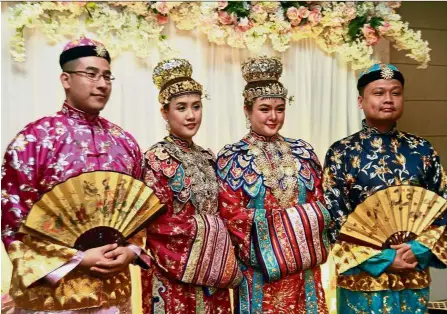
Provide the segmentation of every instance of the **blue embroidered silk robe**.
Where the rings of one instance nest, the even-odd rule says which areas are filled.
[[[377,129],[370,127],[363,120],[363,127],[361,131],[334,143],[326,154],[323,186],[328,207],[333,219],[330,229],[331,240],[335,243],[333,250],[337,274],[338,313],[425,313],[428,301],[430,279],[428,266],[443,267],[447,264],[446,245],[446,217],[445,213],[413,241],[408,242],[418,261],[418,266],[413,270],[404,274],[390,273],[386,271],[395,258],[396,250],[392,249],[379,250],[339,240],[339,232],[348,215],[369,196],[390,186],[403,185],[419,186],[432,191],[445,198],[447,197],[446,180],[438,155],[428,141],[414,135],[399,131],[395,127],[386,133],[380,133]]]

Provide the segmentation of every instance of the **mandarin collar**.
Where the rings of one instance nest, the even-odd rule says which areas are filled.
[[[93,117],[93,119],[88,116],[88,114],[83,111],[82,111],[71,106],[65,101],[62,107],[62,113],[69,118],[76,120],[79,122],[84,122],[84,123],[96,125],[101,126],[100,119],[99,115]]]
[[[382,132],[375,127],[368,126],[366,122],[366,119],[363,119],[362,122],[362,132],[369,135],[393,135],[397,133],[397,127],[395,122],[392,127],[389,131],[385,132]]]
[[[261,135],[251,130],[249,134],[245,137],[248,139],[255,140],[253,141],[270,142],[275,142],[281,140],[281,136],[279,134],[275,134],[274,136],[268,138],[268,137]]]
[[[190,151],[194,146],[194,143],[189,144],[188,142],[181,138],[172,134],[169,134],[165,139],[168,141],[173,143],[178,146],[182,149],[186,151]]]

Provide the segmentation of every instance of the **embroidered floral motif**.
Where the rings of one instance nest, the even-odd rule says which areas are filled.
[[[311,214],[309,206],[322,200],[321,177],[321,167],[311,146],[303,141],[276,136],[270,139],[251,133],[238,142],[224,147],[219,153],[217,163],[220,189],[219,200],[220,213],[228,228],[239,257],[244,265],[243,270],[245,279],[238,289],[236,295],[239,312],[274,313],[278,311],[287,311],[291,313],[328,313],[321,283],[319,266],[305,272],[300,271],[300,263],[311,267],[316,265],[314,261],[326,259],[318,252],[327,242],[325,234],[329,215],[323,207]],[[297,166],[294,179],[298,182],[293,191],[294,204],[282,209],[279,198],[266,183],[267,179],[262,168],[256,160],[256,149],[270,161],[275,155],[281,157],[289,152]],[[293,209],[303,203],[304,215],[312,217],[313,222],[301,220],[301,214]],[[249,142],[251,137],[267,144],[262,144],[262,149]],[[291,212],[296,219],[291,219]],[[285,174],[279,178],[284,180]]]
[[[311,169],[319,169],[320,165],[317,158],[309,144],[301,140],[296,140],[285,138],[279,135],[272,138],[268,141],[263,137],[252,132],[235,144],[225,146],[219,154],[217,165],[218,169],[217,172],[220,178],[227,181],[233,190],[243,187],[244,191],[252,198],[256,197],[260,191],[261,186],[272,188],[272,192],[283,207],[292,206],[290,201],[293,197],[292,195],[297,186],[299,179],[309,191],[314,189],[314,178],[311,174]]]
[[[182,205],[190,199],[196,209],[196,213],[208,213],[213,214],[217,212],[218,208],[217,198],[218,190],[217,180],[214,167],[212,166],[213,162],[213,156],[208,152],[199,146],[194,144],[190,146],[185,142],[171,135],[166,137],[164,141],[154,146],[151,150],[154,150],[157,159],[164,158],[161,156],[172,156],[174,161],[166,158],[161,167],[166,175],[170,178],[169,183],[170,187],[176,194],[177,200],[181,203],[176,207],[175,212],[177,213],[182,209]],[[174,172],[170,171],[173,166],[177,170]]]
[[[339,240],[339,230],[346,221],[349,214],[369,196],[390,186],[407,185],[419,186],[432,191],[447,198],[447,189],[445,185],[445,174],[440,163],[439,157],[431,145],[425,140],[414,135],[398,131],[394,125],[388,132],[382,133],[377,129],[369,126],[363,120],[363,127],[361,131],[333,144],[326,155],[323,186],[327,205],[333,219],[330,229],[332,243]],[[406,277],[414,280],[407,280],[396,275],[383,274],[379,277],[374,277],[366,273],[360,275],[347,275],[338,281],[338,285],[351,290],[363,290],[367,291],[387,290],[418,289],[428,286],[428,281],[424,279],[420,281],[410,276]],[[339,274],[357,266],[381,252],[350,243],[343,245],[343,250],[336,245],[333,250],[336,262],[336,267]],[[441,236],[426,229],[417,240],[428,247],[432,248]],[[435,223],[439,225],[445,225],[446,214]],[[430,239],[429,244],[424,241]]]
[[[420,186],[433,191],[446,198],[447,194],[447,189],[443,181],[445,177],[438,154],[427,141],[414,135],[398,131],[395,126],[385,133],[381,133],[378,129],[368,126],[364,120],[361,131],[333,144],[326,155],[323,184],[327,206],[334,220],[331,230],[332,242],[338,238],[338,231],[350,213],[369,196],[382,189],[395,185],[411,185]]]
[[[10,292],[17,306],[35,311],[41,310],[51,312],[106,305],[123,304],[130,299],[130,273],[124,272],[110,279],[105,280],[88,276],[84,273],[74,270],[57,283],[55,287],[40,284],[30,287],[26,285],[37,281],[69,261],[77,253],[75,249],[62,248],[24,235],[20,232],[20,228],[32,205],[46,192],[57,184],[86,171],[109,170],[125,173],[140,178],[142,157],[137,143],[130,135],[117,126],[103,118],[98,116],[89,120],[85,113],[74,108],[65,103],[60,111],[54,115],[45,117],[29,124],[21,131],[7,148],[2,167],[2,239],[13,263],[13,278]],[[44,228],[49,232],[60,232],[64,229],[59,216],[47,222]],[[80,222],[84,222],[85,210],[81,208],[75,215]]]
[[[147,247],[153,254],[155,263],[148,273],[142,273],[142,283],[143,295],[149,296],[143,299],[143,313],[159,312],[168,314],[175,313],[230,313],[230,299],[228,289],[219,289],[228,287],[232,288],[238,285],[242,277],[227,228],[217,213],[218,207],[217,201],[218,193],[213,155],[195,144],[190,144],[173,136],[168,136],[162,141],[152,146],[146,154],[145,181],[168,208],[166,212],[147,227]],[[204,286],[213,287],[213,295],[196,294],[196,288],[202,290]],[[164,288],[161,292],[157,281],[162,282]]]

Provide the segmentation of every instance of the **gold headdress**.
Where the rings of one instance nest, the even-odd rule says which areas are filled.
[[[175,96],[191,93],[196,93],[202,95],[203,86],[191,78],[192,74],[192,66],[187,60],[175,58],[158,63],[153,72],[153,83],[160,89],[159,96],[159,102],[163,105],[169,104],[169,101]]]
[[[248,82],[243,92],[243,95],[246,100],[250,102],[259,97],[270,97],[287,98],[287,89],[278,81],[282,73],[282,64],[279,58],[263,56],[258,58],[251,58],[242,64],[241,68],[243,77]]]

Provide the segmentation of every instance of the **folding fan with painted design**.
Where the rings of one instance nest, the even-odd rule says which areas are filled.
[[[394,186],[377,192],[369,197],[363,202],[357,206],[353,212],[349,215],[340,232],[340,239],[346,241],[380,249],[386,248],[393,244],[400,244],[414,239],[432,223],[438,217],[447,209],[447,200],[433,192],[420,187],[412,186]]]
[[[55,243],[82,250],[117,242],[121,244],[144,227],[146,223],[160,213],[164,208],[152,190],[142,182],[128,175],[111,171],[95,171],[81,174],[57,185],[50,191],[44,194],[42,198],[34,204],[22,227],[21,232],[37,236]]]

